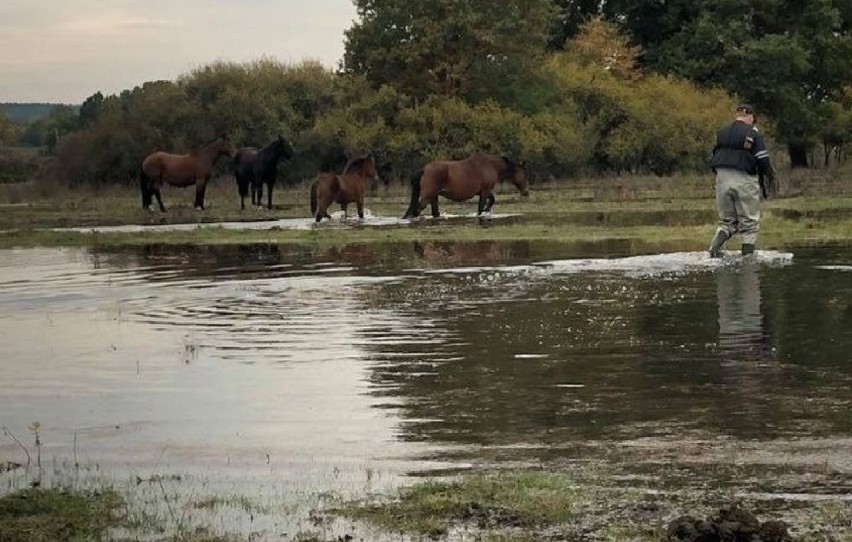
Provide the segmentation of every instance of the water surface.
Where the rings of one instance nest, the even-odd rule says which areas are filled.
[[[40,422],[44,462],[60,473],[71,457],[110,477],[147,479],[160,472],[196,477],[205,491],[290,492],[297,496],[325,490],[353,496],[407,482],[407,474],[497,466],[605,469],[604,484],[645,487],[656,492],[715,487],[772,499],[847,499],[852,489],[852,363],[852,261],[840,249],[801,249],[793,253],[761,252],[757,258],[710,260],[702,252],[631,256],[615,245],[581,249],[522,242],[401,244],[379,252],[364,246],[325,250],[259,245],[232,247],[148,247],[117,252],[41,249],[1,251],[0,279],[0,424],[30,445],[30,423]],[[10,439],[0,442],[0,461],[22,461],[20,449]]]

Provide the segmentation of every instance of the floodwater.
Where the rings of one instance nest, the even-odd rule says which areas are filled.
[[[718,488],[761,499],[849,501],[852,486],[852,261],[847,250],[806,248],[788,253],[765,251],[745,260],[732,253],[718,261],[697,252],[631,256],[616,245],[577,249],[525,242],[401,244],[381,252],[360,245],[328,250],[260,245],[229,247],[149,247],[109,253],[74,249],[0,250],[0,424],[36,456],[30,424],[38,422],[45,476],[85,475],[143,482],[166,476],[192,481],[190,498],[219,493],[275,496],[292,502],[327,493],[354,497],[412,481],[409,476],[495,466],[527,466],[593,470],[612,486],[638,486],[657,492]],[[26,461],[20,445],[0,434],[0,463]],[[20,483],[20,469],[0,475],[5,490]]]
[[[142,225],[96,226],[53,228],[53,231],[66,232],[131,233],[173,231],[193,231],[201,229],[246,230],[260,231],[267,230],[309,230],[319,228],[346,228],[354,226],[369,227],[383,227],[409,225],[425,226],[450,222],[467,221],[472,218],[487,221],[497,220],[501,222],[517,218],[519,214],[508,214],[484,213],[480,215],[473,213],[460,215],[445,212],[437,218],[422,216],[412,219],[403,219],[396,217],[374,215],[369,209],[365,209],[364,219],[360,219],[353,213],[346,215],[342,211],[330,212],[331,219],[316,223],[313,217],[222,222],[167,223]],[[159,218],[165,220],[165,214]]]

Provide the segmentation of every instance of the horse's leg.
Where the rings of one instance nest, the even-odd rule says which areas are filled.
[[[438,201],[438,197],[437,195],[429,202],[431,207],[431,213],[433,218],[436,218],[440,216],[439,211]]]
[[[494,195],[493,192],[488,195],[486,206],[484,210],[484,212],[490,212],[492,209],[496,200]]]
[[[322,186],[317,186],[318,191],[317,208],[315,218],[316,223],[320,223],[323,218],[327,216],[326,210],[328,205],[325,200],[324,194]]]
[[[329,204],[324,204],[326,203],[321,202],[319,206],[318,211],[316,217],[316,222],[319,223],[324,218],[331,220],[332,218],[327,211]]]
[[[485,208],[487,204],[487,197],[484,192],[480,192],[479,197],[477,209],[477,215],[481,215],[484,211]]]
[[[263,194],[264,193],[263,186],[263,182],[258,182],[260,183],[255,184],[256,196],[256,202],[255,204],[258,208],[262,206]]]
[[[204,178],[202,181],[196,180],[196,191],[194,205],[195,210],[204,210],[204,202],[203,204],[206,183],[209,178]]]
[[[421,194],[417,209],[417,213],[413,216],[419,216],[426,207],[427,205],[431,205],[431,215],[436,218],[439,216],[438,201],[439,189],[434,188],[431,182],[424,187],[421,183]]]
[[[244,201],[246,196],[248,192],[248,185],[238,180],[238,191],[240,198],[241,210],[245,210],[245,205]]]
[[[267,195],[268,201],[267,209],[271,211],[273,207],[272,203],[273,189],[273,183],[268,183],[267,189],[268,193]]]
[[[348,212],[347,207],[348,209],[348,203],[341,203],[340,205],[342,210],[344,214],[343,216],[343,220],[346,220],[348,216]]]
[[[156,184],[153,189],[153,193],[156,198],[161,212],[166,212],[166,209],[163,203],[161,195],[161,191],[160,189],[162,185],[162,180]]]
[[[364,202],[363,195],[356,200],[356,204],[358,216],[360,220],[364,220]]]

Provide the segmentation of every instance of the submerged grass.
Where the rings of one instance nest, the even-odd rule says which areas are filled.
[[[341,514],[353,519],[371,522],[391,531],[437,536],[445,534],[454,526],[473,526],[480,529],[508,529],[539,530],[549,526],[563,524],[575,519],[578,504],[589,499],[589,493],[581,489],[567,476],[551,473],[524,472],[518,473],[484,474],[469,475],[455,481],[429,481],[401,490],[397,499],[388,501],[354,503],[340,510]]]
[[[121,526],[126,520],[123,499],[113,490],[95,491],[80,491],[61,488],[40,488],[28,489],[0,497],[0,540],[7,542],[52,542],[64,540],[103,540],[109,529]]]

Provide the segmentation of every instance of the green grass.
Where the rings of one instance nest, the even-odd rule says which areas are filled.
[[[572,521],[575,517],[577,504],[588,499],[590,494],[578,488],[570,478],[557,474],[526,472],[520,473],[490,475],[480,474],[466,476],[456,481],[429,481],[401,490],[398,498],[388,501],[355,503],[340,510],[341,514],[351,518],[371,522],[391,531],[437,536],[445,534],[453,524],[469,524],[482,529],[512,529],[535,530]]]
[[[570,180],[534,186],[530,198],[522,198],[506,183],[498,188],[495,213],[521,215],[515,218],[479,222],[474,216],[448,221],[423,220],[394,227],[324,225],[308,231],[278,230],[234,230],[214,228],[180,231],[106,233],[55,231],[49,228],[142,224],[167,224],[233,221],[252,221],[309,216],[307,187],[303,186],[276,189],[276,210],[239,209],[235,186],[229,178],[218,179],[208,190],[208,209],[200,212],[191,208],[193,189],[166,189],[167,213],[142,211],[136,186],[73,190],[41,184],[0,186],[0,247],[33,246],[111,246],[156,244],[224,244],[265,243],[327,246],[423,241],[500,241],[539,240],[563,243],[594,243],[617,239],[637,243],[637,248],[662,245],[690,250],[703,249],[715,226],[712,178],[705,176],[661,178],[641,177]],[[798,195],[764,202],[760,244],[765,247],[852,240],[852,182],[845,180],[836,185],[814,184],[812,189],[790,192]],[[368,197],[367,206],[375,216],[401,216],[408,203],[407,187],[399,184],[377,187]],[[458,204],[441,200],[443,214],[468,215],[475,211],[475,201]]]
[[[109,529],[120,526],[124,522],[123,501],[119,495],[110,489],[100,492],[76,491],[65,488],[39,489],[26,490],[3,496],[0,500],[0,540],[7,542],[52,542],[64,540],[102,540]]]

